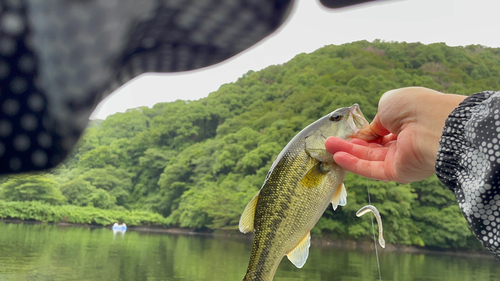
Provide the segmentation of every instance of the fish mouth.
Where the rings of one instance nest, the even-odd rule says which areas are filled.
[[[348,124],[355,133],[367,126],[369,123],[365,118],[363,114],[360,109],[358,104],[353,104],[349,109],[349,114],[347,122]]]

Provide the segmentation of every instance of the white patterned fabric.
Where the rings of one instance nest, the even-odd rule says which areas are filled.
[[[440,180],[456,194],[460,207],[472,230],[484,246],[500,260],[500,126],[500,92],[481,92],[467,98],[451,113],[447,119],[440,142],[436,164],[436,173]]]

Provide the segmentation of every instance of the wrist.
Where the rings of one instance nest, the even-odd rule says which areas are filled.
[[[434,164],[436,160],[440,141],[445,124],[445,122],[448,117],[459,105],[467,96],[452,94],[446,94],[434,91],[432,91],[425,98],[432,102],[426,104],[430,105],[418,115],[417,122],[420,128],[419,130],[423,134],[418,138],[419,142],[419,146],[424,150],[424,159],[426,159],[427,164],[432,166],[432,170],[434,170]]]

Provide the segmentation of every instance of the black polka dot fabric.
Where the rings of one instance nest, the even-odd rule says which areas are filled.
[[[195,69],[218,63],[248,48],[278,28],[289,14],[294,0],[211,0],[195,1],[173,0],[104,0],[82,1],[54,0],[0,0],[0,127],[0,174],[34,171],[53,167],[62,161],[76,143],[96,105],[111,92],[138,75],[147,72],[175,72]]]
[[[436,173],[440,180],[456,194],[460,207],[472,230],[484,246],[492,252],[496,258],[500,260],[500,126],[500,92],[482,92],[473,95],[464,100],[447,118],[440,143],[436,165]]]

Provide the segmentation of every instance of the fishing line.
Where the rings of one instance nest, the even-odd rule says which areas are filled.
[[[381,275],[381,270],[380,265],[376,239],[374,226],[373,215],[370,211],[371,222],[372,226],[372,230],[374,242],[374,244],[376,255],[377,264],[379,276],[379,280],[381,281],[382,280]],[[368,197],[368,201],[371,206],[371,200],[370,196],[369,187],[368,178],[366,178],[367,191]]]

